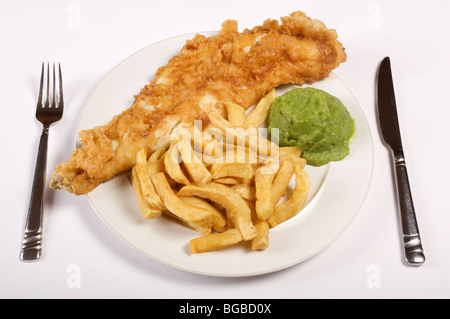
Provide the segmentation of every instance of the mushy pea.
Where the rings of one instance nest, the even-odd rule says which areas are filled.
[[[299,146],[303,151],[302,157],[307,160],[308,164],[314,166],[320,166],[332,161],[339,161],[346,157],[350,152],[349,145],[350,140],[355,130],[355,126],[354,121],[347,109],[339,99],[322,90],[311,88],[295,88],[290,91],[276,98],[271,108],[269,115],[269,133],[271,128],[279,128],[279,146]]]

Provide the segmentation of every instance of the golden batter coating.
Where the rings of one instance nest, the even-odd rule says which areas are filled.
[[[262,25],[240,33],[237,29],[237,22],[233,20],[225,21],[219,34],[208,38],[199,34],[186,42],[179,55],[172,58],[167,65],[158,69],[153,80],[141,90],[132,106],[112,119],[108,124],[80,132],[82,147],[74,151],[68,160],[58,166],[51,176],[50,187],[54,189],[63,189],[76,194],[86,194],[100,184],[132,168],[135,164],[136,153],[144,148],[149,156],[154,151],[170,142],[170,134],[176,127],[192,125],[194,120],[203,120],[207,122],[207,113],[215,109],[225,114],[225,102],[229,100],[248,108],[257,102],[271,89],[283,84],[298,84],[310,83],[326,78],[333,69],[346,60],[345,50],[337,38],[336,30],[328,29],[321,21],[309,19],[303,12],[298,11],[281,18],[281,24],[276,20],[266,20]]]

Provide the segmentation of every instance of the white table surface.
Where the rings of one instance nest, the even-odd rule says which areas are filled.
[[[450,3],[446,1],[285,1],[187,0],[157,1],[89,1],[85,0],[55,1],[0,0],[0,147],[1,151],[0,270],[0,297],[6,298],[450,298],[450,241],[449,178],[450,138],[448,85],[450,40]],[[44,239],[44,256],[39,262],[30,264],[19,262],[19,254],[41,127],[34,117],[41,62],[46,61],[62,62],[66,107],[63,119],[50,130],[47,178],[57,163],[65,161],[73,149],[77,122],[87,98],[102,78],[123,59],[147,45],[178,34],[219,29],[222,22],[230,18],[238,20],[240,30],[260,24],[267,18],[277,19],[298,9],[336,29],[348,55],[348,61],[334,71],[350,88],[365,112],[373,137],[375,158],[372,184],[361,210],[349,229],[332,245],[306,262],[276,273],[246,278],[217,278],[184,272],[159,263],[143,255],[118,238],[99,218],[84,195],[80,197],[61,191],[47,191],[45,196]],[[427,261],[420,269],[405,266],[402,257],[395,195],[389,153],[382,143],[378,131],[374,101],[376,72],[380,62],[386,55],[391,58],[401,128],[410,181]]]

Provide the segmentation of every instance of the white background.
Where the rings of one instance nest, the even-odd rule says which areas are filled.
[[[446,1],[267,1],[205,0],[161,1],[86,1],[44,1],[0,0],[0,133],[1,165],[0,192],[2,208],[0,212],[0,297],[6,298],[450,298],[450,229],[448,169],[450,124],[448,73],[450,44],[450,3]],[[63,119],[50,130],[48,176],[58,162],[65,161],[73,149],[77,122],[87,98],[108,71],[129,55],[150,44],[169,37],[192,32],[218,30],[223,21],[230,18],[238,20],[240,30],[260,24],[267,18],[278,18],[301,9],[309,16],[323,21],[328,27],[336,29],[348,55],[348,61],[334,71],[348,86],[363,108],[373,135],[375,156],[374,175],[366,200],[353,224],[333,245],[306,262],[276,273],[248,278],[217,278],[187,273],[161,264],[141,254],[117,237],[98,217],[86,199],[61,191],[47,191],[45,196],[44,257],[38,263],[26,264],[18,260],[41,127],[34,117],[41,63],[46,60],[62,62],[66,107]],[[389,153],[382,143],[378,130],[374,103],[376,73],[379,63],[386,55],[391,57],[400,122],[410,180],[427,262],[420,268],[406,267],[402,258],[397,211]],[[79,287],[69,285],[75,270],[79,276]]]

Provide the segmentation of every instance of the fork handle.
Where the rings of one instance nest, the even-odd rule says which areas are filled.
[[[27,261],[29,262],[36,261],[42,256],[42,232],[44,188],[46,173],[48,139],[49,127],[44,126],[40,139],[34,176],[27,218],[25,226],[22,248],[20,257],[22,261]]]

